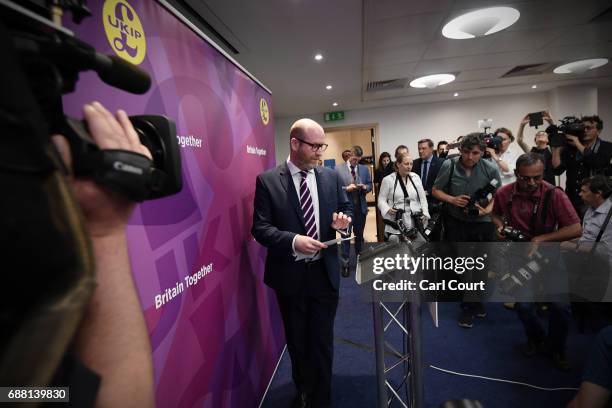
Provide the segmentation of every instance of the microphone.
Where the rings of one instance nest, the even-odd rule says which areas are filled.
[[[96,52],[94,58],[94,66],[91,68],[96,71],[101,80],[110,85],[134,94],[144,94],[149,90],[151,83],[151,79],[149,75],[146,71],[131,63],[117,56],[109,56],[102,54]]]

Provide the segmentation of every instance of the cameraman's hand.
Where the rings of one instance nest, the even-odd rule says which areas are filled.
[[[573,135],[566,134],[567,144],[573,146],[582,153],[586,147],[580,142],[579,138]]]
[[[123,233],[129,218],[136,204],[120,194],[109,190],[97,184],[93,180],[84,178],[72,178],[72,183],[75,196],[84,213],[89,231],[92,237],[112,235],[116,233]],[[137,152],[151,158],[151,155],[147,148],[142,145],[126,113],[120,109],[114,116],[98,102],[84,105],[83,113],[93,139],[100,149],[118,149]],[[68,169],[71,169],[72,159],[70,149],[67,141],[62,135],[54,135],[52,139]]]
[[[478,210],[478,215],[479,217],[487,215],[489,215],[491,211],[486,208],[481,207],[480,205],[476,203],[475,206]]]
[[[461,195],[457,196],[453,196],[450,201],[451,204],[457,207],[463,208],[468,204],[470,200],[470,196],[466,195]]]
[[[489,154],[493,160],[497,161],[498,159],[497,151],[495,149],[488,147],[487,146],[486,150]]]

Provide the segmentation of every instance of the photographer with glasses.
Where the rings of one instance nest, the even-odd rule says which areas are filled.
[[[600,135],[603,128],[603,122],[597,115],[581,117],[585,135],[579,137],[569,134],[565,134],[567,146],[553,147],[552,156],[552,166],[556,175],[560,175],[567,171],[566,176],[566,192],[574,207],[581,216],[584,214],[585,207],[580,197],[580,189],[581,181],[596,174],[612,175],[612,143],[601,140]]]
[[[536,153],[525,153],[517,159],[515,172],[517,181],[500,188],[495,195],[492,216],[500,238],[505,239],[503,231],[506,226],[519,231],[536,246],[541,242],[560,242],[581,236],[580,221],[566,194],[543,180],[544,168],[543,157]],[[514,308],[524,327],[528,341],[522,351],[524,355],[530,357],[546,347],[552,352],[555,364],[560,370],[569,370],[569,364],[565,356],[565,352],[570,314],[569,303],[552,303],[550,311],[550,328],[547,339],[544,330],[536,315],[535,303],[530,302],[516,302]]]

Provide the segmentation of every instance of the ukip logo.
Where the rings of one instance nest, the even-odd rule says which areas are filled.
[[[125,0],[106,0],[103,7],[103,22],[107,38],[112,48],[118,56],[136,65],[140,64],[144,60],[146,53],[146,40],[144,31],[138,15],[129,3]]]

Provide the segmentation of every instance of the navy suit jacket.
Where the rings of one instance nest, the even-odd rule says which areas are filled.
[[[252,234],[259,243],[268,249],[265,268],[264,281],[269,287],[286,294],[294,294],[303,289],[309,272],[306,268],[304,261],[296,262],[293,254],[292,243],[296,234],[307,235],[299,201],[287,162],[257,176],[254,204]],[[317,184],[319,207],[320,242],[336,238],[336,232],[331,226],[333,212],[342,212],[352,217],[352,206],[342,188],[342,183],[336,171],[323,167],[316,167],[314,170]],[[323,261],[332,286],[336,291],[339,287],[339,266],[337,246],[333,245],[321,251]]]
[[[444,160],[439,158],[436,155],[432,156],[427,175],[427,180],[421,180],[425,191],[427,191],[429,200],[434,197],[431,194],[433,185]],[[423,160],[419,158],[413,161],[413,165],[412,172],[416,173],[421,178],[421,168]]]

